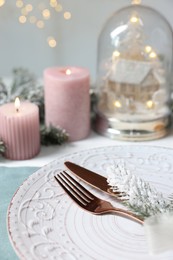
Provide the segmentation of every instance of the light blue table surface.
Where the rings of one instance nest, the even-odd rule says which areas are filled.
[[[8,237],[6,221],[7,209],[13,195],[17,189],[23,182],[24,180],[28,178],[28,176],[35,172],[38,168],[36,167],[0,167],[0,260],[17,260],[18,258],[15,253],[12,247]]]

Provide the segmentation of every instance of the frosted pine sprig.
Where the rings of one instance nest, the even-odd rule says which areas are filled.
[[[0,154],[4,154],[6,149],[6,148],[4,143],[1,139],[0,137]]]
[[[122,160],[120,160],[107,168],[107,181],[111,188],[113,192],[118,191],[122,193],[123,202],[126,206],[137,214],[143,217],[143,218],[148,217],[155,214],[168,211],[173,210],[173,203],[168,199],[164,198],[163,193],[159,192],[147,182],[142,179],[134,174],[132,174],[130,170],[126,168],[125,162]]]

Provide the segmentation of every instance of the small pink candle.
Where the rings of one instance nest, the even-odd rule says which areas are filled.
[[[15,104],[11,103],[5,104],[0,107],[0,137],[5,143],[7,148],[5,153],[5,157],[9,159],[18,160],[30,159],[39,153],[40,149],[40,141],[39,118],[39,111],[36,105],[29,102],[22,102],[20,105],[20,101],[16,99]]]
[[[47,126],[51,124],[56,127],[60,127],[64,129],[68,132],[70,141],[74,141],[78,140],[83,139],[89,135],[90,129],[90,106],[89,83],[90,79],[88,70],[84,68],[74,67],[55,67],[51,68],[47,68],[44,72],[44,79],[45,101],[45,121]]]

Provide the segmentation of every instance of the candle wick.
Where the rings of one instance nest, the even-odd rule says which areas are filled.
[[[18,113],[19,112],[19,108],[16,108],[16,112]]]

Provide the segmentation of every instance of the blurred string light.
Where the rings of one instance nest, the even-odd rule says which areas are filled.
[[[134,4],[141,4],[142,1],[140,0],[132,0],[131,3]]]
[[[63,11],[63,7],[59,2],[58,0],[52,0],[40,1],[39,3],[35,4],[36,3],[31,4],[31,1],[21,0],[16,0],[16,7],[19,9],[20,13],[18,19],[19,23],[23,24],[28,23],[29,23],[35,26],[39,29],[43,29],[47,26],[46,25],[51,18],[53,14],[53,12],[60,13],[62,12],[63,17],[66,21],[71,19],[71,13],[67,11]],[[57,46],[57,40],[53,35],[47,37],[47,42],[50,47],[53,48]],[[3,4],[1,3],[6,1],[4,0],[0,0],[0,6]]]
[[[0,0],[0,7],[1,7],[5,4],[5,0]]]

